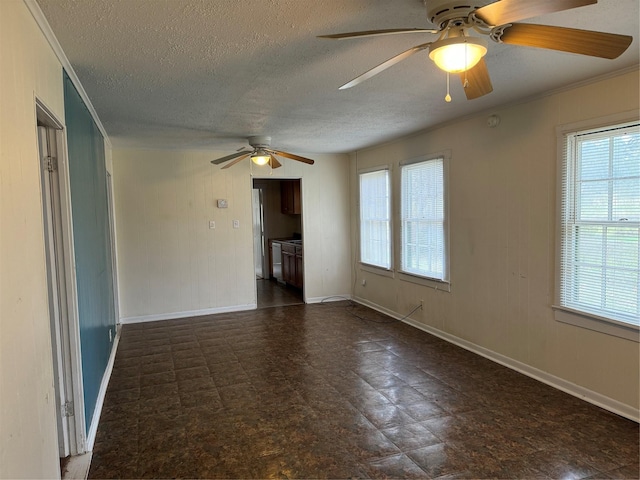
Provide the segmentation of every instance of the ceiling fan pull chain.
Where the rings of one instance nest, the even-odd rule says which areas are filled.
[[[445,97],[445,101],[447,102],[451,102],[450,89],[450,73],[448,72],[446,72],[447,78],[447,93]]]

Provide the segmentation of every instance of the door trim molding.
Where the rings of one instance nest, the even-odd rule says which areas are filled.
[[[68,158],[65,128],[52,111],[44,102],[34,95],[34,113],[36,133],[38,120],[50,127],[55,129],[58,161],[58,175],[62,231],[62,250],[64,258],[65,281],[66,287],[66,298],[62,299],[66,302],[67,312],[67,343],[69,350],[69,376],[71,391],[70,399],[74,405],[74,415],[69,417],[69,447],[71,456],[86,453],[86,420],[84,412],[84,394],[82,374],[82,367],[77,290],[77,285],[75,273],[75,253],[72,222],[71,199]],[[43,171],[39,166],[40,177]]]

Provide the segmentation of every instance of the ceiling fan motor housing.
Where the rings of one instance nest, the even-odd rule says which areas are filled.
[[[271,136],[251,136],[247,139],[250,146],[256,149],[270,148],[271,143]]]
[[[460,27],[464,24],[466,19],[470,13],[488,2],[477,2],[472,3],[468,0],[425,0],[428,20],[438,27],[438,29],[443,29],[450,21],[454,21],[452,25],[455,25],[455,20],[460,20]]]

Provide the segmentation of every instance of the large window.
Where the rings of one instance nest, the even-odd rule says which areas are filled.
[[[559,299],[560,307],[588,314],[598,318],[638,326],[640,312],[639,286],[640,280],[639,256],[640,244],[640,129],[637,123],[565,134],[562,175],[561,222],[560,228],[561,244]]]
[[[362,263],[386,269],[391,269],[391,233],[390,210],[390,185],[388,168],[360,174],[360,258]]]
[[[417,276],[443,281],[448,281],[448,237],[445,179],[445,157],[440,157],[403,165],[401,172],[401,268],[402,272]]]

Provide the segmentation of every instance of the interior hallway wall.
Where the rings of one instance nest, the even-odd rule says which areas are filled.
[[[305,296],[312,302],[325,297],[349,293],[351,276],[348,159],[347,155],[311,155],[317,162],[312,166],[284,159],[283,166],[270,175],[269,168],[252,166],[248,160],[224,170],[209,161],[229,152],[126,149],[113,149],[113,161],[120,300],[120,316],[125,319],[148,320],[252,308],[257,303],[252,238],[252,178],[301,178],[304,210],[303,231],[305,242]],[[217,199],[227,199],[229,208],[216,208]],[[233,228],[233,220],[239,220],[239,228]],[[215,230],[208,227],[211,220],[215,221]]]
[[[401,280],[370,273],[358,268],[355,282],[355,297],[401,315],[408,313],[423,299],[425,307],[411,316],[414,320],[599,394],[637,412],[639,400],[639,343],[558,322],[553,312],[555,278],[557,155],[556,126],[639,109],[639,77],[636,71],[570,89],[524,103],[503,108],[357,153],[351,161],[352,253],[357,260],[357,170],[387,164],[392,164],[395,264],[399,266],[399,161],[450,149],[450,238],[451,294]],[[487,113],[498,114],[502,121],[496,129],[487,126]]]
[[[64,118],[62,66],[22,0],[1,0],[0,5],[0,303],[0,434],[0,478],[56,478],[60,476],[56,428],[55,399],[48,307],[40,177],[36,130],[35,97],[39,98],[62,122]]]

